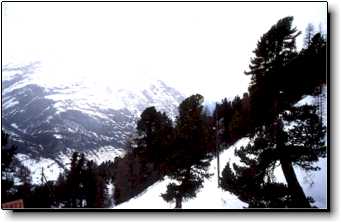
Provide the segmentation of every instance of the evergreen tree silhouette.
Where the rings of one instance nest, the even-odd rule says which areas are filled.
[[[176,139],[171,159],[172,160],[171,167],[171,171],[168,175],[173,179],[174,179],[179,183],[172,183],[167,186],[167,191],[161,196],[168,202],[175,201],[176,205],[175,208],[181,208],[183,199],[195,197],[197,189],[202,188],[203,179],[209,177],[206,171],[209,165],[209,161],[212,156],[208,151],[209,139],[209,128],[207,120],[203,112],[203,108],[202,104],[204,99],[201,95],[197,94],[189,97],[182,102],[179,107],[179,115],[176,120]]]
[[[148,159],[154,163],[156,167],[160,168],[161,163],[164,163],[168,156],[167,157],[171,145],[174,139],[174,130],[172,125],[172,121],[169,119],[165,113],[158,112],[154,107],[148,107],[142,112],[141,117],[137,124],[137,128],[139,135],[138,141],[137,139],[139,150],[144,149]]]
[[[295,39],[299,32],[291,28],[293,17],[287,17],[280,20],[265,34],[261,38],[255,51],[256,57],[251,60],[250,71],[245,73],[252,75],[249,89],[252,119],[256,134],[253,143],[240,149],[237,154],[247,166],[245,167],[233,166],[237,173],[233,173],[229,164],[224,168],[222,186],[226,189],[230,189],[249,202],[250,206],[261,207],[276,206],[305,208],[310,207],[309,199],[305,196],[304,192],[299,184],[292,165],[299,165],[307,170],[315,169],[312,164],[325,155],[325,148],[322,140],[325,132],[313,107],[296,108],[292,106],[305,91],[295,92],[296,88],[289,86],[296,79],[292,76],[298,72],[289,73],[296,68],[301,71],[308,68],[305,62],[308,49],[313,46],[314,38],[313,36],[309,48],[298,55],[295,50]],[[278,160],[281,166],[288,185],[287,187],[273,182],[273,171]],[[297,123],[290,132],[285,131],[283,122],[289,117]],[[272,187],[278,194],[269,200],[265,192]],[[308,82],[318,79],[312,75],[306,77]],[[315,42],[319,42],[323,49],[323,41],[317,41],[317,36]],[[313,88],[313,83],[303,90]],[[282,113],[286,108],[290,115]],[[326,74],[320,70],[319,75]],[[288,81],[282,81],[287,77]],[[242,192],[239,187],[243,188]],[[253,158],[249,158],[250,154]]]
[[[253,122],[253,126],[258,127],[264,124],[272,123],[281,108],[281,104],[276,104],[275,101],[277,101],[281,90],[280,86],[282,77],[280,76],[284,73],[280,72],[293,58],[297,56],[295,41],[296,37],[301,33],[294,28],[292,28],[293,17],[285,17],[272,26],[268,32],[263,35],[257,45],[257,47],[254,51],[255,57],[251,59],[251,62],[249,66],[250,70],[244,73],[251,76],[251,82],[249,88],[251,111],[251,118]]]

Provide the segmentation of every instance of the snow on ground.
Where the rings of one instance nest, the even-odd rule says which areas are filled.
[[[307,95],[305,96],[293,106],[298,107],[305,105],[313,105],[318,106],[319,111],[319,115],[322,115],[322,122],[326,127],[327,123],[327,100],[327,87],[325,84],[322,88],[321,94],[318,96]],[[322,101],[319,101],[320,100]]]
[[[208,172],[214,174],[210,178],[205,180],[203,187],[197,194],[196,198],[183,202],[183,208],[202,209],[222,209],[220,208],[229,209],[241,209],[248,206],[248,204],[239,200],[236,196],[229,192],[225,191],[218,187],[217,161],[217,158],[214,158],[211,162]],[[249,143],[250,139],[245,137],[239,140],[233,145],[227,149],[221,152],[220,157],[220,164],[219,162],[220,170],[220,177],[222,171],[228,162],[237,164],[241,165],[239,157],[236,157],[234,153],[237,148],[238,150],[241,146],[245,146]]]
[[[60,151],[56,157],[56,161],[57,160],[67,169],[69,169],[71,164],[71,158],[73,153],[73,149],[72,151],[71,149],[67,147],[65,152],[64,150],[64,152]]]
[[[311,105],[315,104],[316,98],[316,97],[309,95],[307,96],[306,96],[299,101],[293,106],[298,107],[305,105]]]
[[[16,123],[12,123],[11,126],[17,129],[18,129],[18,125]]]
[[[306,195],[312,197],[315,201],[312,206],[316,206],[319,208],[327,208],[327,170],[327,158],[320,158],[318,162],[314,165],[321,168],[320,170],[308,172],[298,166],[293,166],[298,180],[302,188]],[[280,182],[286,184],[286,181],[280,165],[279,165],[274,169],[275,181]]]
[[[203,186],[198,192],[194,199],[185,200],[182,205],[182,209],[224,209],[228,208],[235,209],[241,209],[248,206],[248,204],[241,201],[234,195],[229,192],[224,191],[217,186],[218,182],[217,169],[217,160],[215,157],[211,162],[208,172],[214,174],[209,179],[205,179]],[[113,208],[124,209],[166,209],[175,208],[175,203],[166,203],[160,195],[166,191],[167,186],[172,180],[165,176],[165,179],[157,182],[149,187],[143,192],[130,200],[119,205]],[[249,142],[249,138],[242,138],[226,150],[222,151],[220,157],[220,171],[222,171],[228,161],[235,162],[240,162],[234,154],[235,149],[245,145]]]
[[[314,205],[320,208],[326,208],[327,202],[327,158],[321,158],[313,165],[320,167],[320,170],[307,172],[298,166],[294,166],[295,173],[300,184],[306,195],[307,196],[311,196],[315,201]],[[323,85],[322,90],[321,97],[308,95],[304,97],[294,105],[298,107],[305,105],[315,105],[319,106],[319,99],[322,99],[321,107],[321,111],[317,114],[322,115],[322,123],[327,127],[327,102],[326,98],[327,94],[327,87]],[[278,182],[286,182],[282,171],[279,165],[275,170],[275,176]],[[328,141],[325,141],[326,146]]]
[[[116,147],[110,146],[105,146],[103,147],[102,147],[97,150],[92,151],[90,152],[86,152],[85,155],[87,159],[95,161],[97,164],[101,164],[103,162],[110,160],[110,161],[114,161],[116,157],[121,157],[125,155],[125,153],[124,149],[114,148]]]
[[[54,134],[53,136],[57,139],[62,139],[63,138],[62,135],[58,134]]]
[[[18,104],[20,103],[14,99],[16,98],[11,98],[11,99],[6,101],[2,104],[2,108],[5,110]]]
[[[98,165],[106,161],[114,161],[116,157],[121,157],[125,155],[125,150],[120,148],[116,148],[112,146],[104,146],[97,149],[91,151],[85,152],[84,151],[85,156],[88,160],[92,160],[98,164]],[[74,151],[75,150],[69,149],[71,148],[66,148],[66,151],[62,152],[59,152],[57,156],[56,157],[57,160],[63,164],[65,168],[69,169],[69,167],[71,162],[71,158]]]
[[[163,180],[161,180],[155,183],[149,187],[143,192],[135,197],[126,202],[125,202],[113,208],[120,209],[169,209],[174,208],[175,205],[170,203],[165,202],[161,196],[161,193],[165,193],[167,185],[172,181],[167,177]]]
[[[41,179],[42,167],[44,170],[44,174],[47,180],[57,180],[59,174],[64,172],[64,169],[60,167],[60,165],[55,161],[51,159],[47,158],[41,158],[37,160],[31,158],[25,154],[17,153],[16,157],[22,164],[30,170],[32,178],[32,184],[41,184]],[[116,157],[124,155],[124,149],[116,149],[111,146],[104,146],[106,147],[101,147],[98,151],[86,154],[87,159],[92,160],[99,164],[108,160],[114,161]],[[70,158],[73,152],[71,149],[67,148],[66,153],[61,152],[57,155],[56,159],[63,164],[65,168],[69,169],[71,161]]]
[[[18,153],[17,155],[16,153],[16,158],[26,167],[30,170],[32,178],[32,183],[35,184],[41,184],[42,168],[44,169],[44,174],[47,180],[56,180],[58,177],[60,173],[64,171],[54,160],[46,158],[41,158],[38,160],[31,159],[28,155]]]
[[[327,208],[327,160],[326,158],[322,158],[315,164],[321,168],[321,170],[308,172],[304,171],[303,169],[299,167],[295,167],[295,171],[300,184],[305,192],[306,196],[311,196],[315,201],[314,205],[318,207],[319,208]]]
[[[107,190],[108,194],[108,198],[110,199],[109,203],[110,201],[110,205],[114,205],[114,199],[113,195],[114,191],[114,186],[112,180],[110,180],[106,185]]]
[[[182,205],[184,209],[241,209],[249,206],[247,203],[241,201],[234,195],[217,187],[218,182],[217,171],[217,160],[215,157],[211,162],[208,172],[214,174],[209,179],[205,179],[203,186],[198,192],[194,199],[185,200]],[[297,166],[294,167],[298,180],[307,196],[311,196],[315,201],[314,205],[320,208],[326,208],[327,182],[327,158],[322,158],[315,164],[322,169],[318,171],[307,172]],[[175,208],[175,203],[166,203],[160,195],[166,191],[166,187],[172,180],[166,176],[165,179],[159,181],[149,187],[143,192],[130,200],[119,205],[113,208],[122,209],[164,209]],[[227,149],[221,152],[220,157],[220,174],[228,162],[230,162],[231,168],[233,163],[239,165],[243,165],[240,161],[239,157],[236,157],[234,153],[242,146],[246,146],[251,141],[246,137],[239,140]],[[281,182],[286,183],[286,181],[279,163],[278,163],[274,173],[276,182]]]
[[[235,151],[239,149],[240,147],[245,146],[250,142],[250,139],[246,137],[239,139],[234,145],[231,146],[227,149],[220,153],[220,172],[222,172],[228,161],[230,163],[230,167],[234,172],[233,165],[233,164],[237,164],[239,166],[246,166],[239,160],[241,159],[237,156],[235,156]],[[215,169],[216,167],[216,161],[212,164],[215,165]]]
[[[22,75],[23,72],[19,70],[7,70],[3,68],[5,67],[2,67],[2,81],[5,82],[3,81],[8,81],[12,79],[17,75]]]

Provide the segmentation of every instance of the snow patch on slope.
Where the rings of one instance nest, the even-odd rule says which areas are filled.
[[[217,186],[218,182],[217,165],[217,159],[215,158],[210,162],[209,173],[214,174],[208,179],[204,179],[203,188],[200,189],[195,198],[186,200],[182,204],[183,209],[224,209],[228,208],[235,209],[241,209],[247,207],[248,204],[239,200],[236,196],[229,192],[223,190]],[[176,207],[174,203],[168,203],[161,198],[161,194],[166,192],[167,186],[169,183],[173,182],[170,178],[166,177],[162,180],[161,180],[147,188],[144,192],[126,202],[114,207],[118,209],[168,209]],[[220,159],[220,169],[224,168],[228,161],[233,162],[240,162],[234,154],[235,149],[239,149],[241,146],[245,146],[250,141],[249,138],[242,138],[229,148],[221,152]]]
[[[302,188],[306,195],[311,197],[316,201],[312,204],[320,208],[327,208],[327,158],[321,158],[313,165],[320,168],[320,170],[314,171],[306,171],[298,166],[293,166],[298,180]],[[323,85],[322,91],[320,96],[314,96],[308,95],[304,97],[293,106],[299,107],[306,105],[312,105],[319,106],[319,100],[322,99],[321,103],[319,108],[320,110],[318,114],[322,116],[322,122],[324,126],[327,126],[327,102],[326,98],[327,92],[327,87]],[[280,182],[286,184],[286,181],[283,173],[281,167],[278,162],[274,172],[276,182]],[[295,123],[285,123],[284,128],[290,129]],[[327,146],[327,141],[325,141],[325,142]]]
[[[314,105],[318,107],[319,111],[319,115],[322,116],[322,122],[324,126],[327,126],[327,86],[323,84],[320,95],[315,96],[309,95],[304,96],[304,97],[293,106],[298,107],[306,105]]]
[[[16,105],[20,103],[14,99],[16,98],[12,98],[8,100],[3,103],[2,106],[3,109],[7,109]]]
[[[318,162],[314,165],[319,167],[322,169],[315,171],[307,171],[298,166],[294,166],[295,173],[298,180],[306,196],[312,197],[316,202],[312,204],[320,208],[327,208],[327,158],[320,158]],[[274,170],[275,180],[277,182],[287,184],[282,169],[279,164]]]
[[[130,199],[130,200],[119,205],[114,207],[114,208],[119,209],[169,209],[174,207],[174,205],[170,203],[165,202],[163,198],[161,197],[161,193],[165,193],[167,186],[171,181],[167,176],[164,180],[161,180],[148,187],[145,191],[135,197]]]
[[[38,160],[31,159],[28,155],[18,153],[17,155],[16,153],[16,158],[21,162],[23,166],[27,167],[30,170],[32,178],[32,183],[35,184],[41,184],[42,170],[44,170],[44,174],[46,178],[46,180],[57,180],[59,174],[63,172],[65,170],[59,166],[54,160],[46,158],[41,158]]]
[[[197,193],[196,198],[188,200],[183,203],[183,208],[198,209],[240,209],[244,208],[248,206],[248,204],[240,200],[233,194],[218,187],[217,159],[218,158],[214,158],[211,162],[208,172],[213,175],[209,179],[205,179],[202,189]],[[228,162],[232,163],[241,164],[240,159],[234,155],[235,150],[240,148],[241,146],[245,146],[249,143],[250,139],[245,137],[237,141],[236,143],[220,153],[220,160],[219,164],[220,168],[220,175],[221,177],[221,172]]]
[[[211,162],[209,169],[209,173],[213,174],[209,179],[205,179],[203,186],[199,191],[194,199],[185,200],[182,205],[184,209],[240,209],[248,207],[248,204],[239,200],[237,196],[229,192],[217,187],[218,182],[217,167],[217,160],[215,157]],[[315,164],[322,169],[319,171],[307,172],[296,166],[294,168],[299,182],[307,196],[311,196],[315,201],[314,205],[320,208],[326,208],[327,182],[327,159],[323,158]],[[114,207],[118,209],[167,209],[174,208],[176,204],[165,202],[161,196],[161,194],[166,192],[167,185],[173,181],[170,178],[166,177],[165,178],[152,185],[140,194],[126,202]],[[232,164],[243,165],[240,161],[240,158],[235,156],[235,151],[240,149],[241,146],[245,146],[253,141],[249,138],[245,136],[227,149],[221,152],[220,157],[220,170],[221,172],[229,161],[232,169]],[[279,163],[278,162],[274,172],[276,182],[281,182],[286,184],[286,181]]]
[[[320,158],[316,165],[317,166],[321,168],[320,170],[316,171],[307,172],[301,168],[296,166],[294,169],[297,176],[299,182],[306,195],[307,196],[311,196],[315,201],[316,202],[312,204],[320,208],[327,208],[327,159],[325,158]]]
[[[316,97],[309,95],[307,96],[306,96],[299,101],[293,106],[298,107],[306,105],[314,105],[316,100]]]
[[[222,152],[220,154],[220,171],[222,171],[228,162],[229,162],[231,170],[234,171],[233,166],[233,164],[235,164],[239,166],[245,166],[245,164],[241,162],[241,159],[237,156],[235,155],[235,151],[240,149],[241,146],[245,147],[251,141],[250,138],[246,137],[239,139],[235,144],[226,149]]]
[[[18,153],[15,157],[20,161],[22,165],[26,167],[30,170],[32,178],[32,184],[41,184],[42,170],[43,170],[47,181],[51,180],[53,181],[57,180],[59,174],[64,172],[66,169],[70,169],[71,158],[73,152],[70,148],[65,153],[61,152],[56,156],[56,160],[60,162],[63,166],[63,168],[54,160],[47,158],[32,159],[29,155]],[[113,161],[117,157],[122,157],[126,152],[122,149],[117,149],[111,146],[104,146],[99,149],[85,154],[87,159],[95,161],[98,165],[108,160]]]
[[[58,134],[54,134],[53,136],[57,139],[62,139],[63,138],[62,135]]]
[[[114,161],[116,157],[123,157],[125,154],[125,150],[121,148],[117,148],[110,146],[105,146],[103,147],[102,147],[97,150],[86,153],[85,152],[86,157],[88,160],[92,160],[98,164],[98,165],[106,161]]]

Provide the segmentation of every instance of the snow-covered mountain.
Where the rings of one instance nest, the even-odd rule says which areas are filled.
[[[10,134],[13,141],[19,148],[17,158],[29,167],[33,173],[41,173],[41,166],[47,169],[54,165],[55,172],[59,172],[68,162],[73,151],[84,152],[90,158],[99,162],[110,159],[123,154],[128,139],[133,134],[138,117],[146,107],[154,106],[159,110],[166,112],[171,118],[175,118],[177,111],[177,107],[184,98],[181,93],[159,80],[148,79],[142,77],[137,80],[132,80],[124,83],[119,81],[101,80],[97,80],[94,74],[91,79],[70,76],[67,80],[65,76],[49,76],[41,63],[33,63],[25,66],[16,66],[10,65],[2,67],[2,127]],[[51,178],[55,178],[57,174],[51,174]]]

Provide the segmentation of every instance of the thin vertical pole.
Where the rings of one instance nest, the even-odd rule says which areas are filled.
[[[44,169],[42,166],[41,177],[41,183],[43,186],[44,182]]]
[[[217,120],[216,123],[216,148],[217,164],[217,173],[218,183],[218,187],[220,187],[220,167],[219,152],[220,152],[219,149],[219,120]]]

